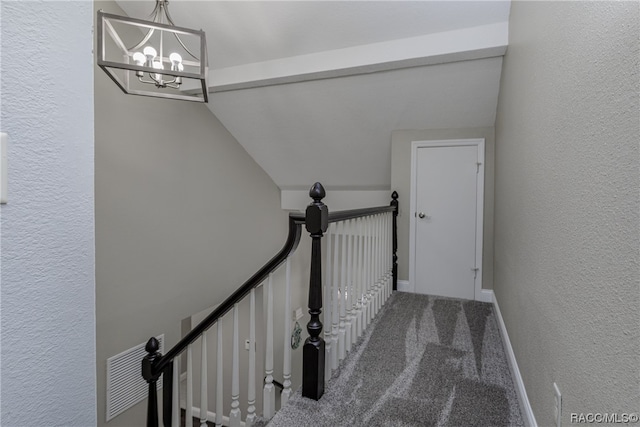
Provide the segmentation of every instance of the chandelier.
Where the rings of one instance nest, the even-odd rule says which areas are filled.
[[[98,64],[120,88],[126,94],[139,95],[202,102],[208,102],[207,84],[208,70],[205,33],[201,30],[195,30],[175,26],[168,9],[169,0],[156,0],[156,5],[147,21],[98,11],[97,40]]]

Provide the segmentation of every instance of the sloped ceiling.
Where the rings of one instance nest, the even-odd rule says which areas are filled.
[[[339,1],[246,1],[198,1],[172,0],[169,11],[177,25],[203,29],[207,35],[211,73],[209,108],[282,189],[308,188],[310,183],[319,180],[328,188],[355,189],[390,189],[390,144],[392,131],[398,129],[456,128],[494,125],[502,60],[507,38],[507,25],[510,3],[506,1]],[[146,17],[153,8],[154,1],[119,1],[120,6],[131,16]]]

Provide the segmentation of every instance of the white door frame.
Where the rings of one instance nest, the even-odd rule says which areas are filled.
[[[409,214],[410,226],[409,283],[414,293],[416,288],[415,265],[416,267],[416,210],[417,188],[417,152],[418,148],[435,147],[478,146],[478,175],[476,191],[476,253],[475,266],[478,270],[476,275],[474,292],[475,300],[491,302],[491,292],[483,291],[482,286],[482,280],[483,270],[482,266],[483,256],[483,218],[484,196],[484,175],[485,153],[485,141],[483,137],[476,139],[437,140],[425,141],[412,141],[411,150],[411,170],[410,193],[410,210]]]

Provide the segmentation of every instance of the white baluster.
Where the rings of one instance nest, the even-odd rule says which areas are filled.
[[[352,339],[352,296],[353,292],[352,285],[353,285],[352,274],[352,220],[348,220],[346,223],[346,230],[345,235],[347,242],[347,246],[346,253],[347,251],[346,271],[345,302],[346,315],[345,334],[345,350],[347,353],[351,351]]]
[[[172,419],[171,423],[172,427],[180,427],[181,414],[180,407],[180,366],[179,362],[180,360],[180,356],[173,359],[173,375],[172,404]]]
[[[208,383],[207,364],[208,360],[207,356],[207,352],[206,331],[201,335],[201,382],[200,423],[200,427],[207,427],[208,399]]]
[[[329,223],[326,234],[326,267],[324,293],[324,324],[325,356],[325,385],[327,385],[331,377],[332,370],[331,355],[332,348],[331,343],[331,310],[332,306],[331,302],[332,288],[332,237],[334,225]]]
[[[287,404],[292,392],[291,387],[291,337],[292,333],[291,328],[291,275],[291,261],[288,257],[286,261],[285,292],[285,318],[283,362],[283,389],[281,393],[281,407]]]
[[[231,409],[229,417],[229,423],[230,427],[240,427],[241,423],[241,412],[239,408],[240,403],[239,402],[240,393],[239,388],[239,337],[238,304],[235,304],[233,308],[233,344],[232,355],[232,391],[231,389],[232,398]]]
[[[187,346],[187,362],[186,395],[186,427],[193,427],[193,385],[192,348],[191,344]]]
[[[248,401],[247,416],[245,422],[245,427],[251,427],[255,423],[256,417],[256,410],[255,406],[256,398],[256,342],[255,319],[255,289],[250,290],[250,317],[249,321],[250,325],[249,340],[249,355],[248,378],[248,382],[247,403]]]
[[[393,238],[394,234],[393,223],[393,213],[389,213],[388,224],[388,238],[389,240],[387,245],[388,249],[387,264],[388,262],[389,289],[388,294],[391,295],[393,291]]]
[[[375,316],[377,303],[376,292],[378,288],[377,286],[376,267],[376,229],[377,215],[371,215],[371,223],[369,226],[369,239],[372,243],[369,243],[369,258],[372,262],[369,265],[370,276],[369,283],[371,295],[369,301],[369,322],[371,322]]]
[[[382,254],[383,246],[382,239],[383,235],[382,230],[382,225],[383,215],[379,214],[377,217],[376,255],[376,314],[377,314],[382,305],[383,281],[383,261]]]
[[[376,275],[377,264],[376,255],[376,230],[378,219],[378,215],[371,215],[371,224],[369,227],[370,233],[369,240],[371,240],[371,253],[368,255],[371,260],[371,264],[369,264],[369,269],[371,276],[371,295],[370,306],[371,308],[369,312],[370,322],[376,315],[376,309],[378,305],[378,279]]]
[[[368,314],[367,321],[369,325],[373,319],[374,299],[374,290],[375,278],[373,273],[374,271],[374,260],[373,256],[374,250],[374,233],[375,217],[371,215],[368,220],[368,279]]]
[[[386,242],[387,240],[385,234],[384,227],[387,216],[385,212],[380,218],[380,288],[380,309],[387,300],[387,279],[385,267],[385,260],[384,256],[386,248]]]
[[[340,223],[336,223],[334,243],[333,260],[333,269],[332,294],[330,302],[332,307],[332,324],[331,329],[332,333],[331,340],[331,355],[332,369],[335,370],[338,366],[338,357],[339,315],[339,288],[340,284],[339,279],[339,253]]]
[[[386,292],[384,296],[385,302],[391,294],[391,281],[389,273],[389,267],[391,264],[391,237],[389,234],[390,227],[389,226],[389,221],[391,217],[391,213],[387,211],[386,219],[384,225],[384,260],[386,284]]]
[[[370,240],[369,236],[370,230],[370,217],[365,217],[364,220],[364,269],[364,287],[363,292],[364,296],[363,319],[363,330],[366,330],[369,324],[370,318]]]
[[[263,394],[263,415],[266,420],[270,420],[275,415],[275,391],[273,383],[273,304],[273,288],[272,284],[273,280],[273,273],[270,273],[267,284],[267,327],[265,365],[265,372],[266,376]]]
[[[387,252],[385,258],[386,262],[387,280],[387,298],[391,295],[393,286],[392,281],[392,267],[393,263],[392,259],[393,255],[392,250],[392,243],[393,239],[392,230],[392,224],[393,218],[392,213],[388,213],[387,216],[387,234],[386,232],[387,240],[386,244]]]
[[[220,318],[217,323],[217,349],[216,384],[216,409],[215,426],[222,426],[224,418],[223,407],[223,392],[223,377],[224,373],[223,368],[223,334],[221,322]]]
[[[345,358],[346,351],[345,347],[346,323],[346,307],[347,279],[347,262],[346,258],[347,246],[346,247],[347,239],[347,225],[344,220],[341,224],[342,231],[341,250],[341,291],[339,297],[339,304],[340,318],[338,340],[338,356],[340,361]]]
[[[358,275],[357,286],[357,291],[356,295],[358,299],[357,302],[357,337],[359,338],[362,334],[363,330],[364,308],[364,238],[364,219],[359,217],[357,228],[358,250],[357,248],[358,260],[358,266],[357,271]]]

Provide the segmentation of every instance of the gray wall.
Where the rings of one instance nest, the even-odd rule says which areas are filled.
[[[409,280],[409,249],[410,211],[411,145],[412,141],[485,138],[485,166],[483,252],[483,289],[491,289],[493,285],[493,216],[494,194],[494,127],[480,128],[440,129],[414,130],[397,130],[392,133],[391,156],[391,188],[399,193],[398,239],[398,258],[399,280]]]
[[[553,382],[557,383],[563,395],[563,423],[570,424],[570,412],[640,412],[640,367],[639,210],[638,186],[639,180],[638,60],[639,10],[638,2],[512,2],[509,47],[504,62],[496,126],[495,280],[494,288],[537,421],[541,425],[553,425]]]
[[[206,308],[218,304],[274,255],[285,242],[288,216],[280,208],[279,189],[203,104],[124,95],[102,70],[95,67],[96,264],[98,417],[99,426],[105,422],[105,362],[107,358],[147,340],[150,336],[165,333],[168,346],[180,337],[180,321]],[[110,426],[143,425],[145,408],[139,404],[135,409],[112,420]],[[114,3],[98,2],[94,8],[124,14]]]
[[[34,425],[87,427],[96,423],[95,389],[94,210],[93,164],[94,144],[92,38],[93,13],[91,2],[5,2],[1,3],[1,95],[2,105],[0,130],[9,134],[8,164],[9,186],[8,204],[0,206],[2,282],[0,296],[2,350],[1,413],[0,423],[4,426]]]

